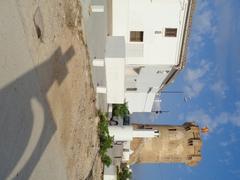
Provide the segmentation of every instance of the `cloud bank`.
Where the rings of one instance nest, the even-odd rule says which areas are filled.
[[[200,126],[209,126],[207,127],[211,130],[209,131],[212,132],[222,125],[230,123],[235,126],[240,127],[240,101],[239,101],[235,103],[235,107],[234,112],[222,112],[219,114],[215,116],[211,116],[205,111],[201,109],[194,111],[186,115],[186,119],[197,122]]]
[[[199,95],[205,86],[204,77],[209,70],[210,66],[211,65],[204,60],[203,59],[200,63],[200,67],[199,68],[191,69],[193,68],[188,68],[186,72],[184,78],[185,83],[186,81],[186,86],[184,87],[184,91],[187,95],[187,96],[191,97],[195,97]]]

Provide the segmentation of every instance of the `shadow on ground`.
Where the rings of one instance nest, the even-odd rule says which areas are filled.
[[[0,90],[0,179],[6,179],[10,174],[18,163],[23,155],[27,147],[32,134],[33,126],[37,118],[38,114],[33,112],[33,108],[31,105],[31,100],[36,99],[41,106],[43,110],[44,121],[40,136],[40,138],[35,142],[34,150],[30,153],[30,158],[26,160],[21,170],[16,175],[14,179],[28,179],[36,166],[57,128],[52,115],[46,96],[47,93],[52,84],[56,81],[60,84],[68,74],[66,63],[72,58],[75,53],[73,47],[70,47],[63,55],[60,47],[52,55],[52,56],[37,67],[26,73]]]

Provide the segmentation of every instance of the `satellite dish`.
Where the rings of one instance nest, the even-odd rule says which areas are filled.
[[[191,100],[191,97],[189,96],[185,96],[184,98],[184,102],[187,102]]]

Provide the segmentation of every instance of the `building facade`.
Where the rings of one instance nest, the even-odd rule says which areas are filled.
[[[151,112],[156,95],[167,85],[172,82],[179,71],[184,67],[186,60],[186,49],[191,23],[191,19],[194,7],[194,0],[111,0],[109,3],[109,9],[108,13],[109,19],[109,35],[106,40],[105,59],[95,59],[92,65],[99,66],[105,66],[106,82],[106,87],[97,87],[97,93],[107,93],[107,104],[121,104],[127,101],[130,112]]]

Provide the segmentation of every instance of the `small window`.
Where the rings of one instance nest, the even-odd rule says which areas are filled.
[[[189,145],[193,144],[193,142],[191,138],[189,141],[188,139],[188,143]]]
[[[131,31],[130,34],[130,41],[133,42],[143,42],[143,40],[144,32],[142,31]]]
[[[176,131],[176,129],[167,129],[170,131]]]
[[[155,34],[161,34],[163,32],[159,31],[155,31]]]
[[[150,87],[147,92],[148,93],[150,93],[151,92],[153,88],[151,87]]]
[[[144,127],[144,129],[148,129],[151,130],[153,128],[151,127]]]
[[[177,28],[165,28],[165,36],[168,37],[176,37],[177,35]]]
[[[129,88],[125,89],[128,91],[137,91],[137,88]]]
[[[122,157],[120,156],[116,156],[113,158],[118,159],[122,159]]]
[[[188,126],[186,127],[185,128],[186,131],[188,131],[192,129]]]
[[[133,70],[138,74],[140,74],[140,72],[143,67],[144,66],[140,66],[138,67],[134,67]]]

